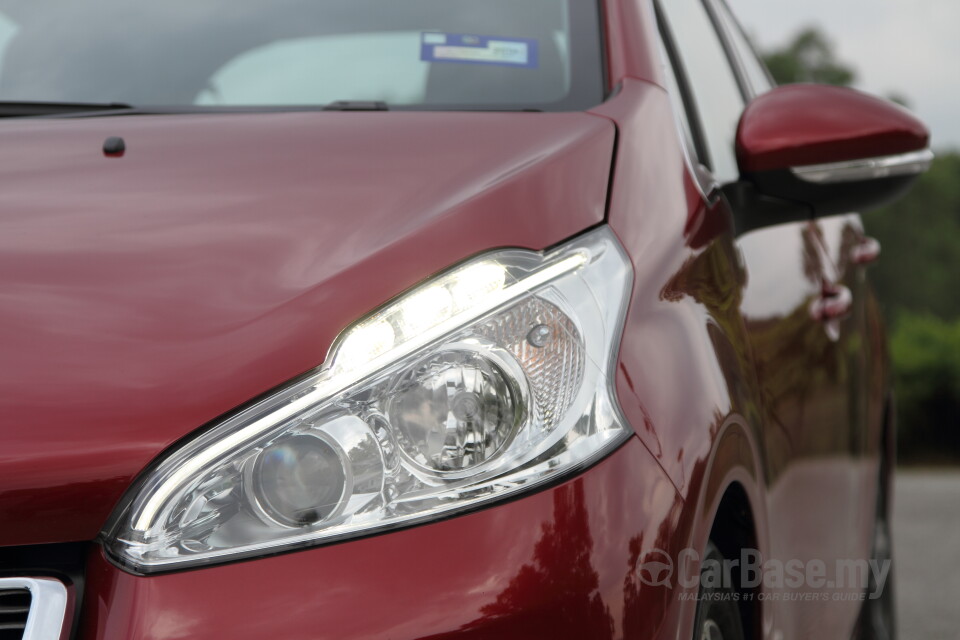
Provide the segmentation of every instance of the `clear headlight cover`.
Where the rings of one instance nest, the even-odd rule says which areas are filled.
[[[128,493],[101,536],[107,551],[118,564],[136,572],[150,573],[278,552],[426,521],[536,488],[592,464],[623,441],[628,433],[613,396],[611,377],[632,276],[627,258],[610,230],[602,227],[546,255],[523,250],[506,250],[481,256],[418,286],[341,334],[322,369],[217,425],[161,460]]]

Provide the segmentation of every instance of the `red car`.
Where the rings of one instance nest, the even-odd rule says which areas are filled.
[[[888,510],[893,428],[884,329],[864,270],[880,253],[854,213],[898,196],[931,162],[926,127],[900,108],[852,90],[810,85],[775,87],[722,0],[486,0],[163,1],[0,2],[0,528],[0,638],[110,640],[201,638],[488,638],[765,639],[877,637],[893,633]]]

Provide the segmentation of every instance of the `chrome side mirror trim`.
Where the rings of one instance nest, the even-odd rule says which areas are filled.
[[[869,159],[796,167],[790,169],[794,176],[803,181],[816,184],[831,184],[866,181],[876,179],[917,175],[929,169],[935,157],[930,148],[921,151]]]
[[[0,578],[0,590],[28,590],[31,596],[30,607],[22,640],[57,640],[61,638],[68,601],[68,593],[65,585],[58,580],[45,578]]]

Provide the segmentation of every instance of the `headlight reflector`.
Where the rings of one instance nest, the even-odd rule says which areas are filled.
[[[429,471],[459,471],[477,466],[498,454],[515,434],[523,417],[523,406],[517,385],[496,363],[474,351],[460,349],[443,351],[417,364],[402,378],[388,405],[388,416],[395,427],[403,450],[413,465]]]

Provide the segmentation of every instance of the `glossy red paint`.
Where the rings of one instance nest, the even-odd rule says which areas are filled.
[[[780,170],[792,167],[865,159],[923,150],[929,146],[929,131],[922,122],[905,110],[887,101],[848,88],[799,84],[779,87],[755,99],[744,112],[737,135],[737,152],[741,169],[748,172]]]
[[[747,363],[745,335],[710,334],[717,323],[703,299],[712,285],[720,287],[720,295],[733,295],[745,276],[732,249],[732,226],[728,210],[707,207],[686,171],[683,153],[671,120],[670,102],[663,88],[630,79],[619,96],[594,111],[615,119],[621,127],[609,222],[634,259],[635,279],[633,299],[624,335],[617,381],[622,407],[641,438],[662,463],[682,494],[688,494],[699,464],[705,463],[714,443],[704,429],[718,429],[728,416],[751,411],[753,375],[741,362]],[[694,249],[689,241],[702,226],[712,229],[713,238]],[[733,350],[725,365],[732,364],[735,369],[726,371],[717,360],[717,348]],[[731,399],[731,390],[743,390],[743,397]],[[717,338],[736,345],[714,345]],[[725,324],[736,330],[737,320]],[[737,377],[728,383],[725,375]],[[670,430],[657,426],[671,424]]]
[[[669,98],[660,86],[628,79],[619,95],[593,112],[617,121],[620,132],[609,220],[634,261],[635,284],[622,344],[616,383],[621,406],[638,435],[668,473],[687,505],[674,536],[683,540],[683,547],[698,550],[706,548],[711,524],[726,490],[733,484],[743,487],[761,526],[765,525],[766,503],[759,430],[760,400],[756,377],[751,364],[749,340],[738,311],[746,274],[734,244],[731,215],[721,200],[711,206],[697,188],[676,133]],[[682,601],[681,625],[676,637],[691,637],[696,601]],[[762,530],[756,533],[758,549],[767,554],[767,540]]]
[[[502,246],[547,247],[602,221],[615,133],[613,124],[585,114],[306,113],[262,115],[148,116],[0,123],[0,273],[0,347],[5,365],[0,370],[0,546],[93,539],[131,479],[168,446],[209,421],[321,363],[335,335],[362,315],[424,278],[477,252]],[[120,134],[128,146],[124,158],[103,158],[103,139]]]
[[[750,515],[745,541],[770,559],[863,559],[869,555],[881,455],[890,447],[883,430],[889,375],[880,313],[856,256],[865,239],[859,217],[852,214],[737,233],[729,203],[717,192],[702,193],[661,80],[649,1],[609,0],[605,4],[613,97],[587,114],[358,113],[114,118],[0,123],[0,226],[0,337],[9,366],[0,369],[0,514],[0,545],[92,539],[130,479],[173,442],[237,406],[322,362],[333,336],[346,325],[423,278],[480,251],[501,246],[547,247],[606,220],[629,253],[636,274],[614,381],[621,408],[637,435],[591,470],[550,489],[441,522],[299,552],[179,573],[138,578],[113,566],[91,544],[79,640],[210,638],[579,638],[673,640],[692,637],[696,604],[690,587],[643,584],[637,566],[662,550],[676,563],[682,549],[703,550],[714,526],[731,522],[730,499]],[[758,171],[878,150],[849,143],[839,118],[815,114],[817,90],[781,88],[751,105],[741,135]],[[852,602],[758,601],[745,615],[755,638],[769,640],[850,636],[860,605]],[[869,128],[885,111],[860,94],[828,92],[869,112],[853,124],[886,152],[912,150],[925,134],[905,115],[900,135]],[[852,311],[828,328],[809,313],[827,285],[851,291]],[[106,160],[99,149],[110,134],[126,138],[126,157]],[[792,94],[808,102],[806,111],[781,103]]]
[[[667,639],[668,623],[677,616],[673,585],[647,588],[638,581],[637,564],[656,548],[674,552],[678,541],[671,538],[682,506],[672,485],[644,447],[633,438],[610,457],[581,476],[546,491],[476,513],[389,534],[286,555],[206,569],[145,578],[132,576],[113,567],[96,550],[90,558],[82,637],[86,639],[259,638],[445,638],[492,639],[641,637],[662,628]]]
[[[619,95],[593,111],[618,122],[619,136],[609,220],[635,262],[635,286],[623,340],[616,383],[622,408],[641,439],[668,473],[687,505],[676,533],[690,549],[703,549],[723,498],[735,486],[744,493],[755,523],[753,542],[766,559],[866,559],[870,546],[882,423],[885,362],[877,351],[876,308],[866,308],[862,267],[837,261],[848,250],[837,246],[859,218],[829,218],[819,222],[782,224],[735,236],[726,201],[700,194],[672,125],[669,99],[661,87],[628,79]],[[770,601],[754,610],[758,638],[774,633],[791,638],[852,628],[860,606],[847,602],[807,605]],[[821,294],[824,282],[845,283],[854,293],[854,315],[838,324],[838,340],[810,316],[810,306]],[[865,355],[851,345],[863,342],[873,343]],[[693,620],[692,604],[684,615]],[[690,637],[682,627],[677,637]]]
[[[656,22],[652,3],[646,0],[609,0],[603,3],[606,31],[608,84],[615,92],[619,90],[624,80],[629,78],[646,80],[662,86],[664,80],[662,62],[658,51],[648,45],[657,39]]]

